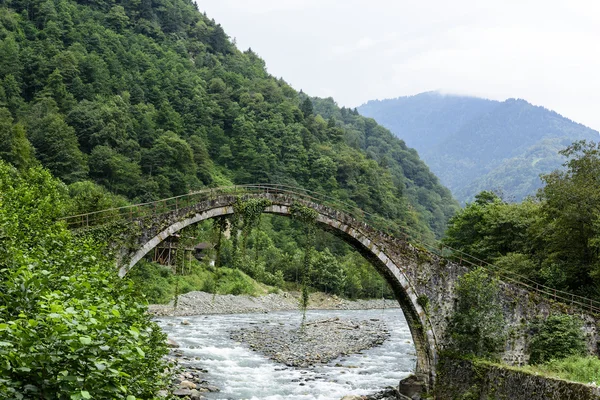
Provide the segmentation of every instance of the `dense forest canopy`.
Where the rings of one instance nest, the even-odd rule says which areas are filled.
[[[534,195],[543,184],[539,178],[539,174],[546,174],[560,167],[563,161],[558,152],[576,140],[596,140],[599,133],[542,107],[534,106],[523,100],[511,99],[501,102],[478,98],[430,92],[412,96],[380,101],[371,101],[358,108],[362,115],[374,118],[416,149],[444,185],[448,186],[460,202],[471,202],[481,190],[492,190],[503,193],[505,198],[515,201],[520,201],[530,195]]]
[[[206,186],[261,182],[288,184],[324,192],[382,216],[394,224],[409,226],[422,233],[440,235],[457,207],[450,194],[412,150],[372,120],[359,116],[357,111],[338,107],[333,100],[311,98],[266,73],[265,63],[250,49],[241,53],[229,39],[221,26],[198,11],[191,0],[103,1],[43,0],[8,0],[0,10],[0,100],[3,135],[10,145],[0,155],[17,166],[38,161],[84,198],[86,190],[98,192],[89,181],[131,201],[146,201],[182,194]],[[87,211],[105,206],[104,202],[84,204],[77,211]]]

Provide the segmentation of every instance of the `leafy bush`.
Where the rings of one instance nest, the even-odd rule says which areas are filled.
[[[530,346],[530,364],[538,364],[547,362],[553,360],[559,360],[571,356],[584,355],[586,348],[585,341],[582,329],[582,323],[578,318],[564,314],[556,314],[536,323],[533,325],[534,333]]]
[[[61,223],[52,222],[63,210],[66,188],[38,167],[20,174],[0,161],[0,325],[0,398],[23,399],[53,398],[74,400],[91,398],[132,399],[150,399],[160,389],[166,386],[165,363],[162,358],[166,353],[165,336],[146,314],[146,308],[134,299],[133,286],[118,278],[113,262],[104,257],[101,246],[90,241],[73,237]]]
[[[467,355],[490,359],[496,359],[501,351],[505,338],[505,322],[498,296],[499,292],[498,281],[487,274],[485,270],[480,268],[464,275],[459,279],[456,289],[458,299],[456,308],[449,325],[450,341],[450,349],[463,355]]]

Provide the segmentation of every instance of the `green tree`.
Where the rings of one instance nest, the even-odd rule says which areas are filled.
[[[344,270],[337,259],[327,247],[325,250],[316,254],[313,258],[311,271],[312,275],[311,280],[312,285],[327,293],[340,294],[343,292],[345,277]]]
[[[89,181],[79,181],[68,186],[70,201],[70,205],[67,213],[70,215],[75,215],[87,213],[125,206],[128,204],[125,199],[111,193],[104,187]]]
[[[529,348],[530,357],[529,364],[538,364],[561,359],[571,356],[583,356],[586,352],[586,345],[582,327],[582,323],[580,319],[566,314],[556,314],[532,324],[533,336]]]
[[[12,164],[18,168],[23,169],[34,164],[33,148],[26,137],[25,131],[23,126],[19,124],[13,126],[13,120],[9,111],[5,108],[0,108],[0,143],[2,143],[2,148],[0,148],[0,158]]]
[[[39,100],[32,108],[31,112],[27,119],[27,131],[32,144],[35,148],[37,157],[54,175],[69,183],[86,177],[88,170],[86,157],[79,149],[74,129],[67,125],[59,111],[54,100],[44,97]]]
[[[110,190],[115,193],[128,196],[131,198],[135,197],[139,191],[142,179],[141,174],[141,170],[139,164],[118,153],[108,146],[96,146],[89,157],[90,171],[90,177]]]
[[[501,305],[499,299],[499,289],[498,280],[488,275],[482,268],[470,272],[460,277],[455,290],[457,297],[456,308],[449,323],[450,348],[462,355],[470,355],[483,358],[496,359],[502,350],[505,338],[505,323]]]
[[[312,115],[313,115],[314,111],[313,105],[311,99],[307,97],[304,100],[301,104],[300,109],[305,117],[306,118],[307,118]]]
[[[583,141],[574,143],[560,153],[570,158],[565,164],[567,171],[558,171],[542,176],[545,186],[539,191],[539,197],[543,203],[542,209],[544,221],[544,249],[546,256],[543,262],[543,270],[552,280],[560,270],[562,278],[558,280],[562,287],[586,293],[598,295],[600,279],[600,145]]]

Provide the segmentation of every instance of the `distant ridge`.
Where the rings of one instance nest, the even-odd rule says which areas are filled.
[[[543,107],[533,105],[522,99],[508,99],[502,102],[474,97],[428,92],[416,95],[385,100],[373,100],[357,108],[362,115],[373,118],[418,151],[421,157],[461,203],[470,202],[480,190],[494,190],[499,192],[508,200],[519,201],[529,195],[533,195],[541,185],[540,175],[561,167],[564,160],[557,152],[576,140],[598,140],[598,132]]]

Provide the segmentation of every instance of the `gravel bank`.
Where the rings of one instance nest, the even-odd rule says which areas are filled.
[[[307,321],[303,326],[291,329],[278,326],[259,327],[252,327],[233,330],[230,334],[232,339],[248,345],[252,350],[257,351],[278,362],[295,367],[306,367],[318,363],[326,363],[340,356],[355,353],[383,343],[390,336],[385,323],[377,319],[364,320],[360,321],[335,318],[331,319]]]
[[[299,293],[289,293],[285,292],[256,297],[243,295],[239,296],[229,295],[215,295],[204,292],[195,291],[179,296],[177,309],[173,309],[173,305],[149,305],[149,312],[158,316],[183,316],[213,314],[228,314],[299,310]],[[398,302],[392,300],[363,300],[351,301],[319,293],[312,293],[310,299],[308,309],[327,309],[350,310],[368,309],[399,308]]]

